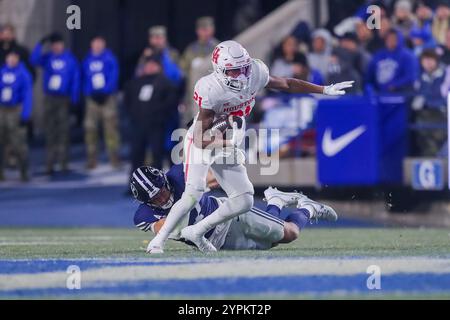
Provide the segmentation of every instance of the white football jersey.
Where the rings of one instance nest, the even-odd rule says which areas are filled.
[[[269,71],[267,66],[260,59],[253,59],[251,73],[248,85],[246,89],[239,92],[232,91],[220,82],[213,73],[200,79],[196,84],[193,97],[199,108],[213,110],[217,116],[225,114],[228,115],[235,115],[243,117],[248,116],[254,107],[256,94],[262,89],[266,87],[269,81]]]

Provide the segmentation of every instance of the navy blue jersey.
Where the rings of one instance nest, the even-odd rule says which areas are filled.
[[[165,210],[152,207],[146,204],[141,204],[137,210],[134,217],[134,222],[135,226],[144,231],[150,231],[152,224],[167,216],[170,211],[170,209]],[[192,225],[209,215],[217,209],[219,205],[218,201],[214,197],[204,194],[197,206],[189,212],[189,225]],[[174,201],[177,202],[181,197],[185,189],[185,182],[184,178],[183,165],[175,165],[166,173],[169,184],[174,195]],[[214,229],[206,233],[206,238],[210,236],[214,230]]]

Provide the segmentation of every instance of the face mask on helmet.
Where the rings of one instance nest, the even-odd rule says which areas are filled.
[[[159,191],[155,196],[150,199],[149,204],[151,206],[165,210],[169,209],[173,206],[174,202],[174,198],[173,195],[167,187],[162,187]]]
[[[225,76],[227,80],[227,84],[230,88],[235,90],[240,91],[246,88],[248,85],[249,80],[251,71],[251,66],[250,64],[239,68],[229,69],[225,69]]]
[[[219,71],[221,73],[224,84],[231,89],[235,91],[241,91],[247,88],[251,72],[251,63],[242,67],[236,68],[225,68]]]
[[[169,209],[174,205],[174,197],[170,186],[166,176],[162,171],[149,167],[142,167],[135,171],[132,176],[131,189],[135,198],[139,201],[155,208],[164,210]]]

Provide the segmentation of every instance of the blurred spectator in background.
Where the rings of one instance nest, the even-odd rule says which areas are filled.
[[[283,77],[293,77],[294,72],[293,63],[299,62],[305,65],[307,64],[305,55],[299,52],[298,47],[298,41],[294,36],[290,35],[283,39],[280,49],[276,50],[274,56],[274,60],[270,68],[271,72],[274,76]]]
[[[47,156],[46,167],[47,174],[53,174],[55,161],[60,161],[62,171],[66,172],[68,170],[69,132],[70,125],[69,118],[69,111],[71,104],[75,105],[79,102],[80,80],[80,72],[78,63],[76,59],[70,51],[66,49],[63,37],[58,33],[54,33],[43,38],[35,47],[31,56],[31,61],[34,66],[38,66],[43,68],[44,105],[45,109],[44,114],[44,121],[46,133]],[[49,44],[49,50],[43,49]]]
[[[371,59],[371,54],[360,45],[357,38],[356,34],[352,33],[346,33],[340,38],[337,53],[343,58],[348,61],[348,63],[352,68],[356,70],[359,75],[358,78],[360,79],[367,69],[367,67]]]
[[[418,75],[418,64],[416,58],[411,51],[406,48],[404,42],[401,32],[394,30],[390,30],[386,37],[386,49],[382,49],[374,55],[368,67],[366,78],[366,88],[371,94],[375,91],[382,94],[391,93],[396,93],[408,95],[412,92],[414,83]]]
[[[411,32],[410,35],[410,39],[412,43],[413,47],[413,51],[415,55],[419,57],[425,48],[426,49],[432,48],[436,47],[436,43],[431,33],[431,29],[429,30],[416,28],[414,27]]]
[[[0,27],[0,65],[5,63],[6,56],[9,52],[13,51],[19,54],[21,62],[26,66],[28,70],[31,74],[34,80],[35,75],[35,71],[29,60],[29,50],[25,47],[21,45],[16,41],[16,37],[14,25],[8,24]]]
[[[313,83],[317,85],[324,85],[324,79],[321,73],[314,69],[309,66],[306,59],[304,59],[304,56],[300,54],[301,55],[297,55],[292,64],[293,72],[292,77],[298,79],[306,81]]]
[[[118,88],[119,66],[115,56],[106,46],[106,42],[104,38],[100,36],[96,36],[91,42],[91,50],[83,62],[82,70],[83,74],[83,92],[86,98],[86,110],[84,123],[85,135],[85,140],[87,151],[87,169],[93,169],[97,166],[98,130],[99,121],[103,125],[105,143],[108,153],[111,165],[115,168],[119,167],[119,156],[120,138],[118,128],[118,115],[116,95]]]
[[[158,56],[149,56],[144,62],[141,76],[132,80],[126,84],[124,91],[124,103],[131,120],[132,126],[131,159],[132,165],[131,172],[144,165],[145,161],[147,145],[150,145],[152,152],[152,161],[151,166],[163,170],[164,148],[165,141],[166,123],[171,119],[167,118],[172,114],[171,109],[176,103],[177,95],[172,83],[166,78],[162,72],[162,66]]]
[[[413,9],[412,4],[409,0],[398,0],[395,4],[393,18],[392,16],[393,27],[401,32],[404,38],[407,39],[412,29],[416,25],[416,20],[414,14],[412,10]]]
[[[28,181],[28,149],[26,135],[26,125],[30,118],[32,109],[32,79],[31,75],[25,66],[20,60],[20,53],[13,50],[7,54],[5,59],[6,63],[0,67],[0,181],[4,179],[3,173],[5,164],[5,148],[7,144],[17,157],[22,181]]]
[[[450,65],[450,29],[448,30],[447,30],[445,43],[439,47],[438,46],[438,51],[441,56],[442,63],[446,65]]]
[[[355,27],[358,42],[360,46],[369,52],[373,53],[380,49],[384,47],[383,40],[380,38],[378,33],[373,31],[368,28],[364,20],[358,20]]]
[[[446,0],[440,0],[436,8],[435,14],[432,25],[432,32],[434,37],[439,44],[446,44],[446,34],[450,27],[450,1]]]
[[[384,48],[384,45],[386,37],[388,33],[392,28],[392,24],[391,20],[387,17],[382,17],[381,20],[380,25],[380,29],[376,30],[377,38],[379,39],[380,43],[378,43],[378,47],[377,48],[370,46],[370,48],[368,48],[369,51],[374,52],[380,49]]]
[[[416,23],[412,29],[409,36],[411,40],[413,46],[414,52],[416,56],[420,56],[423,50],[427,48],[432,48],[436,46],[436,42],[433,37],[432,32],[432,24],[433,14],[432,9],[423,3],[419,3],[416,10]]]
[[[426,4],[422,2],[419,2],[415,11],[416,20],[416,24],[415,27],[419,29],[423,29],[426,30],[431,33],[431,28],[433,20],[433,12],[431,8]]]
[[[181,70],[177,64],[179,59],[179,55],[178,51],[170,46],[167,37],[167,30],[165,26],[154,26],[149,29],[149,34],[148,45],[144,50],[138,62],[137,71],[137,76],[143,75],[143,67],[147,58],[154,55],[160,56],[164,73],[168,79],[176,85],[180,85],[183,77]]]
[[[192,91],[197,81],[202,77],[209,73],[211,55],[215,47],[218,45],[219,41],[214,37],[215,33],[215,25],[213,17],[200,17],[196,22],[196,30],[197,40],[188,45],[184,52],[180,61],[180,65],[186,77],[186,84],[184,106],[182,123],[182,127],[185,127],[194,117],[197,112],[197,108],[192,98]]]
[[[294,28],[291,34],[291,35],[295,37],[299,43],[298,50],[303,53],[307,53],[309,48],[308,47],[308,46],[311,42],[311,34],[312,32],[310,27],[308,23],[304,21],[300,21]]]
[[[318,85],[324,85],[324,79],[321,73],[317,70],[309,66],[308,61],[305,55],[299,51],[299,44],[297,39],[292,34],[283,39],[279,49],[275,50],[273,62],[270,69],[272,74],[275,76],[300,79],[311,82]]]
[[[361,76],[355,67],[349,51],[345,49],[340,47],[333,50],[328,65],[328,71],[326,77],[326,83],[331,84],[346,81],[341,79],[351,79],[355,81],[354,86],[347,91],[347,93],[351,94],[357,93],[361,91]]]
[[[415,110],[431,108],[438,109],[445,107],[445,101],[444,97],[441,93],[441,87],[443,84],[445,76],[445,67],[439,62],[439,57],[434,49],[427,49],[420,55],[421,73],[417,93],[419,95],[415,98],[413,106]]]
[[[416,124],[423,125],[441,125],[446,123],[446,101],[441,92],[441,88],[443,84],[445,76],[444,66],[440,64],[438,54],[432,49],[428,49],[423,51],[420,58],[421,68],[419,87],[417,91],[417,96],[413,99],[412,107],[414,111]],[[441,128],[431,128],[424,130],[418,130],[416,134],[416,145],[419,151],[419,156],[436,156],[439,151],[447,139],[447,132]]]
[[[323,77],[327,74],[327,63],[328,63],[332,48],[332,37],[329,31],[325,29],[319,29],[314,31],[312,35],[312,51],[308,55],[308,63],[311,68],[319,71]]]

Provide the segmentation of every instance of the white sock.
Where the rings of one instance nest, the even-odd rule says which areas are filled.
[[[156,237],[156,238],[163,242],[167,240],[170,234],[174,230],[181,219],[193,209],[201,196],[203,192],[188,190],[188,186],[186,189],[181,198],[174,204],[166,218],[165,222]]]

